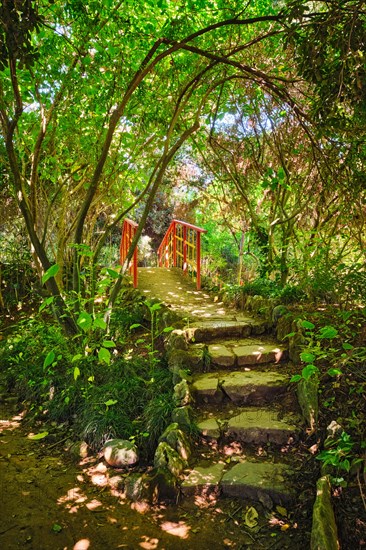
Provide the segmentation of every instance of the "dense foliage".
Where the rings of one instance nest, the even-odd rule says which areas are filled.
[[[208,287],[224,288],[229,296],[258,295],[310,311],[307,357],[314,357],[324,385],[324,415],[344,414],[345,436],[323,457],[325,461],[346,452],[349,465],[363,453],[361,420],[346,415],[351,407],[364,402],[366,259],[366,150],[365,139],[366,11],[359,0],[288,0],[244,2],[237,0],[86,0],[8,0],[0,3],[0,308],[6,315],[2,324],[0,365],[8,383],[39,417],[72,425],[96,449],[111,435],[144,440],[147,458],[168,420],[173,406],[171,377],[155,348],[155,328],[140,328],[155,317],[153,306],[130,300],[126,272],[137,241],[145,230],[143,264],[154,263],[154,252],[172,217],[203,226],[203,278]],[[138,230],[124,266],[117,266],[120,226],[126,215],[138,221]],[[336,327],[334,338],[323,338],[321,323]],[[329,308],[327,322],[319,311],[319,304]],[[143,332],[135,339],[130,330],[131,324]]]

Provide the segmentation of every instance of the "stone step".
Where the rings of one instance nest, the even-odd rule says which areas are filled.
[[[288,466],[266,462],[255,462],[243,461],[233,465],[227,465],[222,462],[214,463],[210,465],[198,463],[190,472],[183,481],[181,485],[181,490],[184,496],[208,496],[213,494],[244,499],[248,499],[260,502],[270,509],[274,503],[285,505],[289,504],[293,499],[294,493],[291,482],[292,471]]]
[[[225,399],[228,399],[237,405],[259,405],[270,402],[286,392],[287,386],[289,382],[289,377],[276,371],[257,371],[249,370],[227,372],[223,371],[213,372],[195,375],[192,382],[192,393],[194,398],[197,403],[215,404],[220,403]]]
[[[299,431],[296,425],[294,416],[289,414],[283,415],[279,412],[268,408],[252,407],[244,407],[230,413],[222,414],[218,413],[214,415],[211,413],[197,423],[198,429],[203,437],[214,439],[222,438],[228,440],[234,440],[243,443],[263,445],[268,443],[272,443],[278,445],[285,445],[290,443],[296,439]]]
[[[247,317],[240,315],[235,319],[219,319],[202,321],[184,329],[186,340],[192,343],[199,343],[211,341],[218,339],[231,338],[245,338],[254,334],[254,336],[264,334],[268,329],[268,323],[260,319],[256,319],[252,317]]]
[[[254,365],[270,363],[279,363],[287,359],[288,355],[286,347],[275,342],[255,339],[243,339],[237,340],[220,341],[208,344],[207,359],[211,367],[224,367],[229,368]]]

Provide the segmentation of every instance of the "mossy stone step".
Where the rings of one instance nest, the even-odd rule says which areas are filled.
[[[218,415],[208,417],[197,424],[198,428],[202,435],[209,438],[216,439],[218,434],[230,440],[236,440],[242,443],[266,444],[267,442],[282,445],[289,443],[296,438],[299,430],[293,421],[293,417],[288,415],[281,418],[278,412],[267,408],[251,407],[241,408],[237,414],[226,418],[221,417]]]
[[[225,465],[224,463],[213,463],[209,465],[206,464],[202,465],[198,465],[191,470],[189,474],[184,480],[181,485],[181,491],[184,496],[190,496],[194,495],[207,496],[213,493],[219,494],[220,488],[220,482],[223,476]]]
[[[242,462],[234,466],[228,471],[223,476],[220,483],[223,496],[242,498],[264,502],[269,496],[274,503],[278,504],[287,505],[293,500],[294,492],[290,479],[293,472],[285,465],[261,462]]]
[[[180,486],[183,496],[206,496],[213,494],[245,499],[265,503],[270,507],[273,503],[287,505],[292,501],[294,493],[291,481],[292,470],[285,465],[262,462],[261,463],[244,461],[233,465],[228,465],[221,462],[217,462],[210,465],[205,461],[196,465],[185,478]]]
[[[247,371],[216,372],[197,375],[193,378],[192,389],[192,394],[198,403],[220,403],[225,396],[238,405],[259,405],[271,401],[285,392],[289,381],[287,376],[276,371],[261,371],[249,370]]]
[[[199,343],[212,341],[217,339],[230,338],[245,338],[251,335],[257,335],[264,334],[268,328],[268,323],[260,319],[256,319],[252,317],[246,317],[241,315],[234,319],[225,319],[201,321],[195,325],[185,328],[185,333],[187,341],[193,343]]]
[[[219,341],[214,343],[208,344],[208,356],[211,366],[220,367],[234,367],[249,366],[270,363],[279,363],[285,360],[288,356],[286,347],[273,342],[267,342],[260,340],[246,339],[248,340],[239,340]]]

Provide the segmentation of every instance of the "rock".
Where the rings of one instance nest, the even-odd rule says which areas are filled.
[[[223,494],[225,496],[252,499],[258,501],[263,501],[270,503],[266,495],[277,504],[287,504],[293,500],[293,491],[290,483],[289,476],[293,473],[288,468],[280,464],[243,462],[236,465],[224,474],[221,483]]]
[[[258,371],[253,370],[246,372],[241,371],[228,373],[220,383],[224,392],[234,403],[239,405],[254,404],[260,405],[264,403],[269,402],[285,392],[287,387],[288,381],[287,377],[275,371]]]
[[[177,423],[182,430],[190,430],[192,425],[191,417],[192,411],[191,407],[189,406],[182,406],[184,407],[179,407],[175,408],[172,412],[172,422]]]
[[[234,366],[235,362],[235,356],[232,351],[228,349],[225,345],[217,343],[218,344],[213,344],[208,346],[208,353],[210,357],[210,363],[215,366],[221,366],[230,367]]]
[[[179,455],[177,451],[172,448],[168,443],[164,442],[160,442],[155,452],[154,461],[154,467],[159,469],[160,468],[169,470],[177,478],[181,473],[187,466],[187,462]]]
[[[276,325],[281,317],[285,316],[288,312],[288,310],[286,306],[280,304],[280,305],[275,306],[272,311],[272,322],[275,326]]]
[[[178,489],[177,482],[175,476],[168,470],[163,468],[159,468],[155,473],[151,475],[151,486],[153,489],[153,493],[156,497],[158,501],[172,501],[176,502],[178,494]]]
[[[166,340],[165,345],[166,352],[170,352],[174,350],[187,350],[188,346],[187,344],[185,331],[179,329],[175,329],[175,330],[171,332]]]
[[[293,319],[292,314],[285,314],[284,316],[280,316],[277,322],[276,327],[276,336],[277,340],[281,342],[284,341],[285,337],[292,332],[292,325]]]
[[[187,374],[191,369],[200,370],[202,369],[203,365],[204,345],[197,344],[194,349],[190,349],[190,351],[180,350],[173,350],[167,355],[168,359],[169,368],[173,375],[173,383],[176,384],[187,378]]]
[[[117,468],[121,468],[134,465],[138,462],[139,458],[138,451],[136,445],[130,441],[119,439],[113,439],[106,443],[103,450],[104,458],[109,465]]]
[[[187,381],[186,380],[182,380],[182,381],[175,385],[174,388],[174,399],[176,406],[183,406],[188,405],[191,401],[191,397],[190,392]]]
[[[179,429],[178,423],[171,423],[166,429],[162,435],[159,439],[159,443],[161,442],[165,442],[176,451],[183,460],[187,461],[191,454],[191,448],[190,443],[187,437],[183,431]]]
[[[327,427],[327,432],[328,438],[333,438],[333,439],[340,436],[342,434],[343,430],[342,426],[340,424],[333,420]]]
[[[270,442],[280,445],[285,444],[294,439],[298,431],[297,427],[293,424],[290,418],[279,419],[277,413],[266,408],[249,407],[241,410],[240,414],[228,419],[226,436],[230,438],[235,438],[239,441],[248,443],[263,444]]]
[[[142,475],[138,473],[134,473],[127,476],[124,481],[124,486],[125,496],[130,500],[134,502],[141,501],[152,501],[152,493],[150,484],[148,479],[146,475]]]
[[[199,325],[186,329],[187,340],[191,342],[208,342],[208,341],[220,338],[237,337],[247,337],[251,332],[251,328],[250,323],[243,321],[236,321],[222,319],[218,320],[201,321]]]
[[[318,394],[319,382],[318,377],[314,375],[309,380],[302,379],[298,382],[297,389],[298,400],[302,413],[303,418],[312,431],[316,430],[318,419]]]
[[[208,496],[212,494],[218,494],[220,491],[220,482],[222,478],[225,465],[221,463],[215,463],[209,466],[201,466],[197,465],[189,474],[181,484],[181,490],[184,496],[188,496],[195,495]]]
[[[337,530],[334,514],[331,501],[331,488],[328,476],[324,476],[317,481],[317,494],[313,510],[313,518],[311,536],[311,550],[338,550],[340,546],[338,541]]]
[[[209,418],[202,421],[197,424],[197,427],[202,436],[211,439],[219,439],[222,435],[222,429],[219,422],[214,418]]]
[[[195,377],[192,386],[192,391],[195,398],[196,402],[211,403],[217,404],[222,402],[224,396],[219,386],[219,382],[217,373],[205,373],[207,374],[202,374]]]
[[[74,442],[71,442],[66,446],[67,450],[72,456],[73,458],[78,459],[82,458],[83,459],[87,457],[89,453],[89,449],[88,444],[84,441],[78,441]]]
[[[172,500],[176,501],[178,490],[176,480],[169,470],[161,468],[150,473],[146,473],[142,475],[137,473],[129,475],[125,480],[124,487],[126,497],[134,502],[141,501],[146,501],[151,503],[155,503],[159,501]]]
[[[252,342],[254,343],[234,346],[233,351],[237,359],[238,366],[241,366],[274,362],[278,363],[287,357],[287,351],[283,345],[273,344],[269,344],[261,342]]]

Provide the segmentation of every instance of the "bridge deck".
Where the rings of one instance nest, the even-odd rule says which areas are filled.
[[[222,302],[214,301],[210,295],[204,291],[196,289],[195,285],[188,276],[184,276],[180,269],[170,268],[139,268],[138,273],[138,286],[141,292],[147,297],[163,303],[176,313],[182,317],[200,320],[208,319],[216,320],[221,319],[227,321],[245,321],[250,318],[235,310],[224,306]]]

